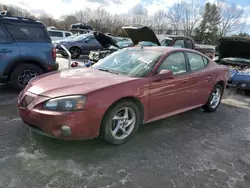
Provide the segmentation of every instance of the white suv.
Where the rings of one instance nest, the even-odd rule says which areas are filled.
[[[68,31],[58,30],[53,29],[49,29],[48,32],[50,36],[52,41],[60,40],[73,35],[73,33]]]

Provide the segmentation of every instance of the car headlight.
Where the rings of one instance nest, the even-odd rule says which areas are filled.
[[[44,106],[44,109],[55,111],[72,111],[83,110],[86,103],[86,97],[81,95],[77,95],[73,96],[68,96],[55,98],[48,101],[44,103],[43,108]]]

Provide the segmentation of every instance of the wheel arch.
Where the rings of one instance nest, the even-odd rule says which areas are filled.
[[[78,46],[74,45],[70,47],[69,50],[73,48],[78,48],[80,51],[80,55],[82,53],[82,49]]]
[[[8,78],[9,80],[10,76],[16,67],[21,66],[23,64],[30,64],[35,65],[42,69],[44,73],[46,71],[45,67],[43,65],[44,63],[36,59],[19,59],[14,61],[13,61],[10,63],[8,65],[5,69],[4,71],[4,75],[9,77]]]
[[[102,119],[101,123],[103,122],[106,115],[112,107],[119,103],[123,101],[131,101],[136,104],[136,105],[138,108],[140,112],[140,124],[143,123],[144,119],[144,107],[142,103],[138,98],[131,96],[126,96],[128,97],[123,97],[113,102],[108,108],[104,114]]]
[[[224,92],[224,87],[225,89],[226,83],[222,80],[218,81],[215,85],[220,85],[222,87],[223,91],[221,92]]]

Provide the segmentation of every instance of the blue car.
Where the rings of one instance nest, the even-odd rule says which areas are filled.
[[[20,90],[24,89],[30,80],[39,75],[53,71],[58,70],[58,65],[56,62],[56,49],[54,48],[49,35],[44,24],[38,21],[32,19],[21,17],[10,17],[0,16],[0,83],[7,83],[11,85],[14,89]]]
[[[57,52],[64,56],[67,56],[67,54],[63,49],[61,46],[62,45],[66,47],[69,51],[71,54],[72,59],[76,59],[80,57],[80,55],[89,55],[90,51],[102,49],[103,47],[96,39],[94,35],[92,34],[83,34],[68,40],[58,41],[60,42],[56,43]]]
[[[238,58],[227,58],[222,61],[230,60],[228,59],[232,60],[229,62],[233,62],[239,65],[237,66],[239,67],[230,67],[229,70],[229,75],[228,86],[232,86],[238,88],[236,89],[246,90],[250,90],[250,60],[246,59]],[[241,65],[238,63],[241,62]],[[248,63],[249,67],[247,65]]]
[[[227,65],[229,68],[229,74],[228,86],[231,87],[249,92],[250,90],[250,40],[245,38],[237,37],[224,37],[219,40],[218,46],[216,48],[218,52],[218,60],[215,61],[220,64]]]

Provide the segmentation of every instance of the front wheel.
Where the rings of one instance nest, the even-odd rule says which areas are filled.
[[[10,77],[10,83],[13,88],[19,90],[21,90],[26,87],[26,86],[31,79],[43,73],[42,69],[39,67],[35,65],[31,64],[23,64],[21,65],[20,65],[16,68],[13,71]]]
[[[101,136],[107,141],[112,144],[113,144],[117,145],[122,144],[130,140],[135,134],[138,128],[140,121],[140,113],[138,108],[137,105],[132,102],[128,101],[124,101],[117,104],[110,109],[105,116],[101,126]]]
[[[223,87],[221,85],[217,84],[213,89],[208,101],[203,107],[204,111],[208,112],[212,112],[216,111],[220,104],[222,99],[223,91]]]

